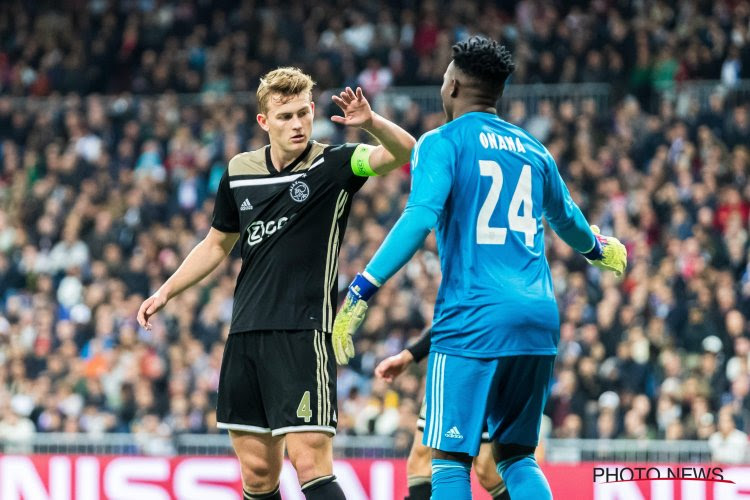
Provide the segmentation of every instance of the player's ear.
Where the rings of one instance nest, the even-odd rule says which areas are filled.
[[[315,103],[311,100],[310,105],[311,109],[311,113],[314,117],[315,106]]]
[[[267,121],[267,117],[265,114],[259,113],[256,117],[257,122],[262,129],[267,132],[268,132],[269,128]]]
[[[449,93],[450,97],[455,98],[458,96],[458,89],[460,84],[459,83],[457,79],[453,78],[452,80],[451,78],[450,89],[449,87],[450,92]]]

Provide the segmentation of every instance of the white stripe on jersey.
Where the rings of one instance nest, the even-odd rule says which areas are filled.
[[[336,257],[336,251],[338,235],[338,220],[346,203],[348,196],[347,191],[343,190],[339,193],[334,211],[332,223],[329,234],[329,238],[327,247],[326,266],[324,276],[324,287],[323,308],[321,321],[324,331],[332,331],[333,313],[330,296],[330,289],[333,283],[331,278],[332,272],[336,272],[338,263]]]
[[[317,160],[307,169],[308,171],[313,169],[320,165],[324,162],[324,159],[322,155],[321,155],[319,159]]]
[[[287,176],[266,178],[254,179],[235,180],[229,182],[230,188],[233,188],[246,186],[263,185],[286,183],[291,182],[299,178],[305,174],[295,174]]]
[[[332,268],[327,288],[329,290],[336,285],[338,275],[339,259],[338,261],[339,241],[339,227],[338,222],[341,218],[345,210],[349,195],[346,193],[340,206],[337,215],[334,237],[334,245],[331,251],[331,256],[333,268]],[[331,307],[328,320],[329,324],[329,331],[333,330],[334,309]],[[329,296],[331,295],[327,292]]]

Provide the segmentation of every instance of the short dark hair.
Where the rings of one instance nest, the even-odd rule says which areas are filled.
[[[468,76],[476,79],[489,88],[501,92],[508,77],[516,69],[510,51],[503,45],[494,40],[479,36],[473,36],[452,46],[452,55],[455,66]]]

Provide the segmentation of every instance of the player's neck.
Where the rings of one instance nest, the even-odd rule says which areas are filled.
[[[482,104],[467,104],[465,105],[456,105],[453,116],[454,120],[465,114],[473,112],[482,112],[497,115],[497,109],[493,106],[489,106]]]
[[[272,143],[270,146],[270,156],[272,163],[272,167],[279,172],[281,171],[293,162],[300,156],[300,152],[291,152],[285,151],[278,147],[274,147]]]

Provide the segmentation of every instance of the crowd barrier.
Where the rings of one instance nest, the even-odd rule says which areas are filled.
[[[93,434],[79,433],[38,433],[32,436],[0,441],[0,453],[11,454],[126,455],[155,455],[222,456],[234,454],[228,434],[177,434],[170,436],[124,433]],[[707,463],[712,461],[712,453],[707,440],[597,439],[558,439],[550,438],[543,441],[545,462],[552,463],[611,462]],[[392,459],[405,458],[410,450],[397,447],[394,437],[388,436],[356,436],[340,434],[333,439],[334,456],[343,459]],[[745,463],[750,464],[750,454]]]

